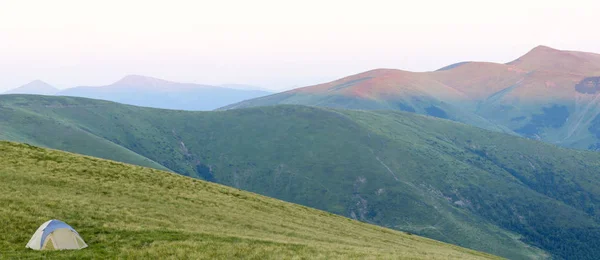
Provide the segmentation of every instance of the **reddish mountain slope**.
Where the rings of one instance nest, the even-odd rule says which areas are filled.
[[[460,100],[469,99],[466,95],[457,90],[446,85],[432,78],[426,73],[419,73],[390,69],[378,69],[346,77],[332,82],[308,87],[291,90],[290,93],[307,94],[317,94],[326,95],[333,94],[365,99],[376,100],[385,100],[408,96],[431,96],[456,100]]]
[[[295,104],[356,109],[395,109],[425,114],[457,121],[489,129],[518,133],[525,136],[580,148],[600,147],[600,54],[558,50],[540,45],[516,60],[507,64],[483,62],[460,62],[432,72],[413,72],[389,69],[378,69],[350,76],[328,83],[293,90],[228,106],[223,109],[282,104]]]
[[[527,73],[527,71],[508,65],[484,62],[470,62],[448,70],[439,71],[428,73],[428,76],[438,81],[463,93],[473,100],[479,100],[484,99],[495,93],[515,84],[522,80]]]

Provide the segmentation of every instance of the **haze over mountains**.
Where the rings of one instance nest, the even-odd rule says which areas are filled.
[[[461,122],[488,129],[516,134],[565,146],[583,149],[596,149],[600,141],[600,102],[598,98],[600,94],[600,54],[571,51],[563,51],[544,46],[539,46],[512,62],[505,64],[482,62],[463,62],[451,65],[434,72],[413,72],[391,69],[378,69],[354,75],[328,83],[296,89],[227,106],[222,109],[228,109],[283,104],[297,104],[338,108],[361,109],[393,109],[429,115]]]
[[[59,90],[41,81],[35,81],[16,89],[9,91],[3,94],[27,94],[50,95],[83,97],[106,100],[133,105],[167,109],[190,110],[195,111],[210,110],[244,100],[272,94],[264,90],[259,90],[255,87],[246,85],[232,84],[220,86],[215,86],[186,83],[178,83],[155,78],[136,75],[130,75],[110,85],[93,87],[89,86],[83,86]]]

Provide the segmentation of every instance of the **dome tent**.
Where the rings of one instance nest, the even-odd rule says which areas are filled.
[[[80,236],[77,231],[67,224],[58,220],[50,220],[40,226],[25,247],[37,250],[65,250],[82,249],[87,247],[87,245]]]

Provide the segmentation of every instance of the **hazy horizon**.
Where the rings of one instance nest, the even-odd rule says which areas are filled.
[[[485,61],[505,63],[517,58],[538,45],[545,45],[553,48],[600,53],[600,35],[594,32],[593,25],[597,24],[595,13],[600,4],[593,1],[570,1],[568,5],[545,1],[529,1],[525,3],[514,0],[492,3],[468,0],[447,2],[437,1],[402,2],[398,1],[372,1],[363,4],[346,1],[297,1],[283,3],[279,1],[173,1],[165,2],[141,1],[108,1],[86,2],[70,0],[42,1],[0,1],[0,92],[15,88],[34,80],[41,80],[59,88],[105,85],[112,83],[127,75],[134,74],[181,82],[217,85],[224,84],[246,84],[274,90],[281,90],[321,83],[376,68],[391,68],[415,71],[430,71],[460,61]]]

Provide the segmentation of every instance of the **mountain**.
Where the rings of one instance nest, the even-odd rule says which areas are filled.
[[[505,64],[482,62],[464,62],[453,64],[433,72],[412,72],[390,69],[378,69],[354,75],[328,83],[296,89],[268,96],[240,102],[222,108],[222,110],[282,104],[294,104],[325,107],[374,110],[388,109],[419,113],[452,120],[491,130],[532,138],[563,146],[581,149],[600,149],[600,54],[558,50],[543,46],[539,46],[512,62]]]
[[[458,121],[488,129],[510,133],[511,131],[469,111],[468,106],[464,109],[462,105],[470,99],[467,95],[434,79],[423,73],[417,73],[399,70],[387,69],[378,69],[351,76],[329,83],[308,87],[296,89],[227,106],[223,109],[230,109],[283,104],[291,104],[352,109],[385,110],[399,110],[409,112],[415,112]]]
[[[15,143],[0,142],[0,202],[3,206],[0,210],[0,245],[2,249],[0,257],[20,259],[34,258],[105,259],[129,258],[144,259],[225,259],[250,257],[260,259],[305,258],[347,259],[354,258],[468,259],[498,259],[497,257],[420,237],[352,220],[317,210],[265,197],[236,189],[151,169]],[[24,246],[40,224],[54,217],[63,220],[75,227],[90,247],[83,250],[71,251],[32,251]]]
[[[203,179],[346,216],[369,223],[400,230],[513,259],[544,258],[547,252],[557,259],[568,258],[588,259],[600,253],[600,224],[598,220],[600,200],[599,153],[566,149],[536,141],[490,131],[446,120],[398,111],[359,111],[297,106],[278,106],[208,112],[175,111],[128,106],[110,102],[78,98],[10,95],[0,97],[0,139],[16,141],[116,160],[165,168],[177,173]]]
[[[25,94],[46,95],[53,95],[60,91],[60,90],[44,82],[39,80],[36,80],[17,88],[8,91],[1,94]]]
[[[187,83],[178,83],[154,78],[135,75],[130,75],[108,86],[94,87],[77,87],[64,90],[57,93],[60,96],[68,96],[83,97],[107,100],[127,104],[148,107],[183,110],[212,110],[219,107],[236,102],[266,95],[271,93],[260,90],[243,90]]]
[[[538,46],[523,56],[507,64],[509,64],[530,71],[536,71],[540,70],[547,71],[555,71],[583,75],[593,75],[600,76],[600,54],[574,51],[566,51],[558,50],[545,46]]]
[[[246,90],[256,90],[268,92],[272,92],[271,90],[264,88],[252,85],[240,84],[220,84],[222,85],[218,85],[218,87],[233,89]]]

